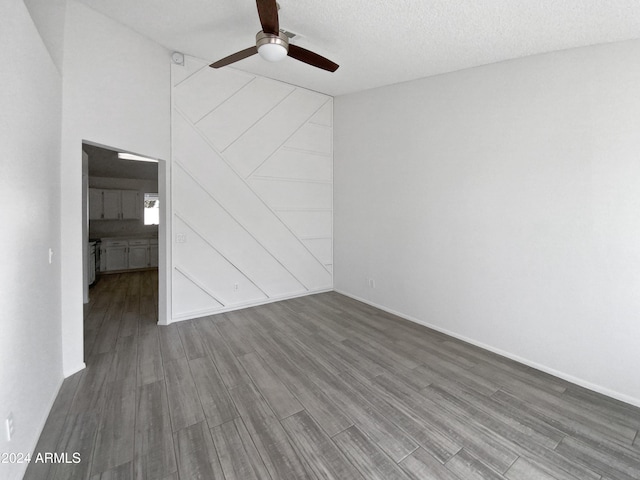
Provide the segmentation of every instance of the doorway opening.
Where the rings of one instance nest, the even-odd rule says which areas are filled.
[[[166,228],[163,216],[166,207],[164,197],[165,164],[161,161],[135,155],[112,148],[83,142],[83,227],[84,353],[85,358],[113,351],[120,340],[136,333],[141,323],[157,324],[161,311],[162,295],[159,295],[159,278],[164,276],[164,263],[161,254]]]

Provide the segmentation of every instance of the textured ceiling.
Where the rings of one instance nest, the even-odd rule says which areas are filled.
[[[338,95],[524,56],[587,45],[640,38],[640,0],[393,0],[389,2],[365,0],[280,0],[280,27],[300,35],[291,42],[320,53],[341,65],[336,73],[323,72],[289,58],[272,65],[256,56],[234,64],[234,68],[277,79],[332,95]],[[260,28],[254,0],[79,0],[87,5],[173,50],[212,61],[253,45],[255,34]]]

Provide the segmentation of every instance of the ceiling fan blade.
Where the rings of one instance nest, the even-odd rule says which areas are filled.
[[[289,44],[288,56],[305,63],[334,73],[339,67],[339,65],[324,57],[301,47],[291,44]]]
[[[276,0],[256,0],[259,17],[263,32],[278,35],[279,33],[279,28],[278,9]]]
[[[209,65],[213,68],[219,68],[231,64],[248,57],[258,53],[256,45],[248,48],[235,53],[215,62]]]

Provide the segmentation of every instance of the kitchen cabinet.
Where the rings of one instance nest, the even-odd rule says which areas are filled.
[[[137,240],[129,240],[128,263],[128,269],[145,268],[149,266],[149,239],[139,239]]]
[[[128,240],[105,240],[102,244],[102,248],[101,265],[105,266],[101,270],[106,271],[123,270],[128,269]]]
[[[91,188],[89,191],[89,216],[90,220],[116,220],[141,219],[142,205],[139,192],[134,190],[125,190],[99,189]]]
[[[137,219],[141,218],[141,209],[142,205],[139,192],[130,190],[121,190],[121,219],[125,220],[130,219]]]
[[[89,242],[89,248],[88,263],[87,267],[88,271],[88,284],[91,285],[95,282],[96,276],[96,242]]]
[[[103,238],[101,244],[100,271],[103,272],[128,270],[145,268],[158,266],[158,243],[157,239],[139,238],[130,239],[126,238]]]
[[[102,190],[98,189],[90,188],[89,191],[89,220],[97,220],[102,219],[103,211],[103,199]]]
[[[156,239],[151,239],[149,243],[149,266],[152,267],[158,267],[159,252],[158,247],[158,240]]]
[[[117,190],[102,190],[103,198],[103,210],[102,219],[109,220],[116,220],[120,219],[121,213],[121,191]]]

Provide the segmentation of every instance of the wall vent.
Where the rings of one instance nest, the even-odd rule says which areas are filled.
[[[297,36],[299,35],[293,32],[289,31],[288,31],[284,29],[280,29],[280,32],[285,35],[290,39],[292,39]]]

